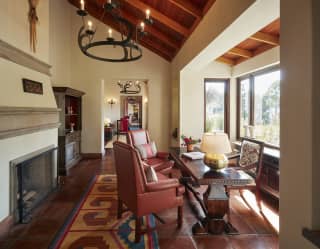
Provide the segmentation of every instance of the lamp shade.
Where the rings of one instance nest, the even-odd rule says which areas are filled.
[[[202,152],[214,154],[223,154],[232,152],[232,149],[227,134],[223,133],[204,133],[202,138],[202,142],[200,148]]]

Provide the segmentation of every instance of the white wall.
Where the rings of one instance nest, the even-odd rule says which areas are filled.
[[[38,42],[37,49],[37,53],[35,54],[30,50],[29,37],[29,24],[28,17],[29,5],[28,1],[14,0],[0,0],[0,39],[5,41],[18,48],[36,57],[45,62],[49,62],[49,0],[41,0],[37,8],[37,11],[39,19],[39,25],[37,25]]]
[[[280,54],[282,75],[281,90],[281,128],[280,132],[281,162],[280,189],[280,248],[302,249],[316,248],[302,236],[302,227],[320,230],[319,208],[320,201],[319,194],[320,186],[319,157],[320,141],[319,130],[320,90],[319,86],[320,68],[319,56],[320,38],[319,34],[320,26],[319,18],[320,4],[318,0],[281,0],[281,50]]]
[[[52,75],[51,79],[52,85],[57,86],[70,86],[71,82],[71,46],[73,38],[71,32],[71,16],[75,14],[74,10],[66,0],[51,0],[50,3],[50,43],[50,47],[49,60],[52,67],[51,71]]]
[[[0,61],[0,71],[1,79],[0,84],[1,88],[0,95],[0,106],[38,107],[56,107],[56,104],[50,82],[50,77],[1,58]],[[29,43],[29,29],[27,12],[29,8],[28,1],[14,0],[0,0],[0,39],[5,41],[18,48],[45,62],[49,61],[49,0],[41,0],[37,9],[39,17],[40,23],[37,27],[38,35],[38,44],[36,54],[30,52]],[[57,129],[51,129],[46,131],[42,131],[30,134],[7,139],[0,140],[0,197],[1,201],[0,208],[0,221],[9,215],[9,162],[14,159],[21,156],[50,145],[57,145],[57,140],[58,134]],[[43,84],[44,95],[40,95],[32,94],[23,92],[22,82],[22,78],[27,78],[44,83]]]
[[[201,138],[204,131],[204,78],[231,78],[231,70],[230,66],[220,63],[216,62],[212,62],[206,67],[200,71],[194,71],[187,69],[182,71],[180,78],[180,130],[181,134],[188,136],[192,136],[196,138]]]
[[[100,83],[102,79],[108,84],[116,79],[148,79],[148,86],[149,96],[153,96],[148,101],[148,109],[149,117],[148,128],[152,139],[156,141],[160,150],[164,150],[168,149],[169,134],[170,92],[170,63],[153,53],[143,47],[143,58],[135,62],[119,63],[110,63],[94,60],[87,57],[82,54],[77,44],[77,33],[81,24],[79,17],[73,14],[72,25],[73,29],[72,38],[72,87],[87,92],[83,99],[83,131],[82,148],[84,153],[100,153],[102,146],[99,142],[103,134],[101,127],[103,127],[103,121],[100,115],[100,111],[102,101],[100,96],[101,90]],[[113,48],[108,52],[114,53]],[[104,35],[100,38],[105,38]]]

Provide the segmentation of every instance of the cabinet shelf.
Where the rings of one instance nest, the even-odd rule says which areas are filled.
[[[82,107],[82,96],[85,94],[82,92],[71,88],[65,87],[53,87],[53,89],[58,107],[63,110],[60,114],[60,121],[62,125],[59,128],[59,136],[58,140],[59,146],[59,156],[58,161],[59,175],[62,176],[68,175],[69,169],[76,164],[81,160],[81,129],[82,117],[81,113]],[[71,133],[71,128],[74,130]]]

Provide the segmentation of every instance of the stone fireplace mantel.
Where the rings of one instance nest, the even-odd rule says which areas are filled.
[[[0,140],[8,138],[27,134],[50,129],[57,128],[60,126],[59,117],[59,113],[61,110],[57,108],[51,108],[29,107],[0,107]]]

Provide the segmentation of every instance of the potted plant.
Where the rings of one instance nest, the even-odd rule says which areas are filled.
[[[193,145],[197,143],[199,143],[202,141],[199,139],[193,139],[192,136],[188,137],[184,135],[181,135],[181,139],[185,142],[184,143],[187,147],[187,152],[189,152],[193,151]]]

